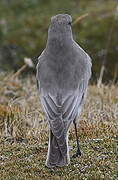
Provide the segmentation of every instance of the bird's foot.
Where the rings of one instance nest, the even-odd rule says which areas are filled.
[[[81,156],[81,152],[79,148],[75,154],[73,154],[72,158],[75,158]]]

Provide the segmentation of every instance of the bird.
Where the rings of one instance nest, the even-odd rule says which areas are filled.
[[[74,41],[72,31],[72,19],[71,15],[65,14],[58,14],[51,17],[51,21],[49,26],[46,47],[38,58],[38,62],[36,68],[36,75],[38,90],[42,107],[47,121],[49,126],[49,137],[47,157],[45,165],[49,168],[68,166],[70,163],[70,159],[68,141],[68,136],[70,127],[72,123],[74,124],[77,144],[77,152],[72,157],[79,157],[81,154],[79,142],[77,134],[77,121],[80,115],[83,105],[85,101],[88,87],[89,80],[91,76],[91,70],[92,64],[90,56]]]

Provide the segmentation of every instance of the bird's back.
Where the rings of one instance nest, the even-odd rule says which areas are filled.
[[[88,82],[89,77],[90,79],[91,69],[91,64],[89,56],[73,41],[73,43],[71,47],[65,50],[60,51],[57,53],[53,53],[53,51],[50,53],[49,51],[45,50],[43,54],[39,57],[39,64],[37,68],[38,68],[40,83],[40,87],[43,88],[44,91],[55,92],[61,91],[67,93],[68,91],[72,91],[77,89],[79,85],[85,78]]]

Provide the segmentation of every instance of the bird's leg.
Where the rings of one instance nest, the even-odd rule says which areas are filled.
[[[77,128],[75,120],[74,119],[73,125],[74,123],[76,137],[77,146],[77,150],[76,155],[75,153],[72,157],[74,158],[80,156],[81,156],[80,146],[79,145],[79,141],[77,133]]]

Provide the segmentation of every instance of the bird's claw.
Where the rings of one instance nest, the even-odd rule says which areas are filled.
[[[72,158],[75,158],[81,156],[81,151],[79,150],[74,154],[73,154]]]

